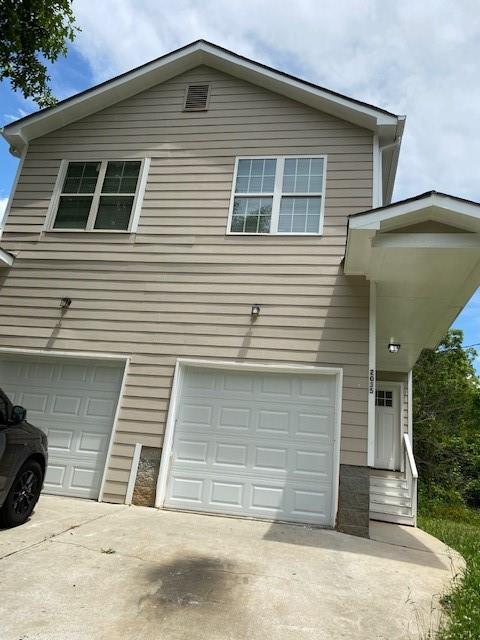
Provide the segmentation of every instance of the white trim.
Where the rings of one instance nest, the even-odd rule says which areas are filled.
[[[61,160],[59,170],[50,202],[43,228],[44,232],[81,233],[135,233],[137,230],[147,182],[151,159],[150,157],[123,158],[116,158],[100,159],[96,158],[82,159],[69,157],[71,158]],[[133,194],[118,194],[102,193],[102,189],[108,162],[141,162],[130,216],[128,229],[95,229],[94,226],[98,211],[99,200],[101,196],[117,195],[131,197]],[[55,228],[54,226],[63,185],[68,167],[70,162],[97,162],[101,164],[93,194],[76,194],[80,196],[91,196],[92,200],[86,228]]]
[[[111,431],[99,493],[98,502],[102,502],[107,473],[110,463],[112,449],[116,432],[117,424],[125,388],[128,368],[130,360],[129,356],[125,355],[110,354],[87,352],[80,352],[58,351],[52,352],[45,350],[0,347],[0,353],[7,353],[32,356],[30,355],[49,357],[70,358],[121,361],[125,362],[121,386],[119,392],[117,404]]]
[[[139,177],[139,183],[137,187],[137,192],[133,203],[129,229],[131,233],[136,233],[138,228],[139,221],[149,174],[151,159],[149,156],[144,158]]]
[[[9,267],[13,265],[15,257],[15,256],[4,250],[4,249],[0,248],[0,262],[2,262]],[[0,231],[0,237],[1,235],[1,229]]]
[[[165,430],[162,446],[160,465],[157,481],[155,503],[155,507],[162,508],[165,501],[168,477],[172,455],[174,430],[180,397],[180,393],[183,382],[183,375],[184,369],[181,360],[177,359],[175,367]]]
[[[59,166],[59,169],[50,201],[47,213],[43,227],[43,231],[47,231],[53,228],[53,224],[58,206],[61,190],[65,177],[68,165],[71,160],[62,159]]]
[[[20,147],[32,139],[98,111],[201,64],[213,67],[299,101],[319,110],[374,130],[386,126],[389,133],[391,126],[397,127],[400,117],[369,105],[361,104],[348,98],[331,93],[319,87],[312,86],[298,79],[288,77],[273,69],[267,69],[254,61],[243,59],[231,52],[225,51],[207,42],[200,41],[165,56],[160,60],[155,60],[116,79],[110,81],[84,94],[80,94],[66,102],[18,123],[13,123],[2,129],[2,134],[13,147]]]
[[[388,387],[395,388],[398,400],[398,429],[397,440],[398,452],[399,468],[391,471],[403,471],[404,466],[402,453],[403,443],[403,425],[404,411],[403,407],[404,401],[404,382],[384,380],[376,380],[376,389],[388,390]],[[382,468],[376,466],[374,468]]]
[[[20,177],[23,167],[24,162],[28,149],[28,144],[22,151],[18,165],[16,171],[13,183],[10,192],[5,211],[3,217],[0,221],[0,239],[1,237],[8,217],[10,213],[13,202]]]
[[[371,280],[369,294],[369,333],[368,356],[368,405],[367,409],[368,429],[367,458],[367,463],[370,468],[375,466],[375,396],[376,384],[376,283]]]
[[[52,351],[41,349],[26,348],[6,347],[0,347],[0,353],[14,353],[28,355],[37,355],[57,357],[66,357],[85,358],[103,360],[107,359],[118,360],[127,360],[130,356],[123,354],[112,354],[100,352],[92,352],[60,351]]]
[[[126,385],[127,376],[130,360],[128,356],[125,361],[121,385],[119,392],[117,405],[116,408],[106,456],[104,469],[101,482],[98,500],[98,502],[102,502],[103,500],[105,486],[108,472],[110,465],[115,435],[122,402]]]
[[[379,138],[378,134],[374,134],[373,139],[372,179],[372,208],[376,208],[382,205],[382,171],[381,154],[379,144]]]
[[[403,382],[400,382],[400,430],[399,428],[400,436],[399,450],[400,464],[400,471],[403,473],[405,469],[405,464],[404,457],[402,454],[403,439],[404,429],[404,422],[405,412],[404,408],[405,400],[405,386]]]
[[[310,365],[269,364],[216,360],[187,359],[181,358],[176,362],[166,426],[162,449],[159,475],[157,481],[155,507],[160,508],[164,507],[168,477],[172,455],[174,432],[184,376],[184,372],[187,367],[195,367],[221,369],[240,369],[244,371],[269,371],[287,373],[335,375],[336,385],[335,430],[334,436],[333,453],[332,504],[330,521],[331,527],[335,526],[338,507],[338,494],[340,459],[341,429],[342,400],[343,396],[343,369],[334,367],[318,367]]]
[[[411,443],[413,443],[413,373],[411,369],[408,373],[407,382],[407,415],[408,433]]]
[[[133,493],[137,476],[140,459],[142,444],[140,443],[136,443],[132,460],[127,489],[125,500],[125,504],[130,505],[132,504]]]
[[[310,154],[266,155],[258,155],[236,156],[235,160],[230,199],[229,210],[226,227],[226,235],[237,236],[312,236],[317,237],[323,234],[325,210],[326,188],[327,154]],[[278,227],[281,197],[321,197],[321,204],[319,226],[319,232],[279,232]],[[267,233],[241,232],[230,231],[233,214],[234,197],[256,198],[272,198],[272,212],[270,225],[271,231]],[[322,186],[322,192],[302,193],[295,193],[283,192],[282,188],[285,159],[322,159],[323,163]],[[237,178],[239,160],[254,160],[256,159],[266,160],[271,159],[276,160],[275,180],[273,192],[259,193],[236,193],[235,189]]]
[[[377,211],[366,212],[359,215],[354,214],[349,219],[349,225],[350,229],[373,229],[378,230],[382,222],[397,218],[410,213],[420,213],[424,210],[432,207],[443,210],[452,214],[459,214],[480,220],[480,204],[467,202],[458,199],[447,195],[435,193],[427,196],[414,199],[409,202],[396,204],[394,203]],[[441,221],[448,224],[448,220],[442,216]],[[429,216],[428,219],[438,219],[438,216]]]

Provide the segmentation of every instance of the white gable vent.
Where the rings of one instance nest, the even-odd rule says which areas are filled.
[[[184,111],[202,111],[207,109],[209,94],[209,84],[194,84],[187,87],[184,106]]]

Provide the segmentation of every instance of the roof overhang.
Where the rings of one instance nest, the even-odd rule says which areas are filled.
[[[377,369],[391,371],[410,371],[422,349],[435,347],[480,284],[480,204],[435,192],[430,192],[417,197],[350,217],[344,266],[346,275],[361,275],[376,283],[376,333]],[[394,355],[388,352],[389,341],[401,343],[400,351]]]
[[[399,137],[399,124],[403,128],[404,117],[326,89],[256,62],[201,39],[119,76],[60,102],[56,105],[25,117],[4,127],[2,133],[15,155],[20,155],[28,142],[98,111],[200,65],[206,65],[239,78],[375,132],[379,137],[380,144],[388,144]],[[392,149],[384,158],[399,152]]]

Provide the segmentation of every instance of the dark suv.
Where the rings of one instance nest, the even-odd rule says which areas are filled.
[[[26,410],[18,405],[14,406],[0,388],[0,527],[13,527],[24,523],[30,516],[38,500],[43,483],[48,458],[47,445],[47,437],[44,432],[26,421]]]

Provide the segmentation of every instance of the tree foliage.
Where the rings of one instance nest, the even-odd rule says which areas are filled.
[[[436,350],[424,350],[413,370],[414,399],[413,406],[414,438],[415,455],[419,469],[422,488],[428,498],[451,502],[459,501],[475,506],[480,506],[480,382],[473,364],[476,354],[475,349],[462,347],[463,331],[451,329]]]
[[[77,30],[70,0],[0,0],[0,79],[9,78],[14,90],[20,90],[26,98],[31,97],[42,107],[50,106],[56,102],[49,86],[50,77],[47,72],[46,61],[54,62],[59,56],[67,54],[67,40],[73,41]]]

